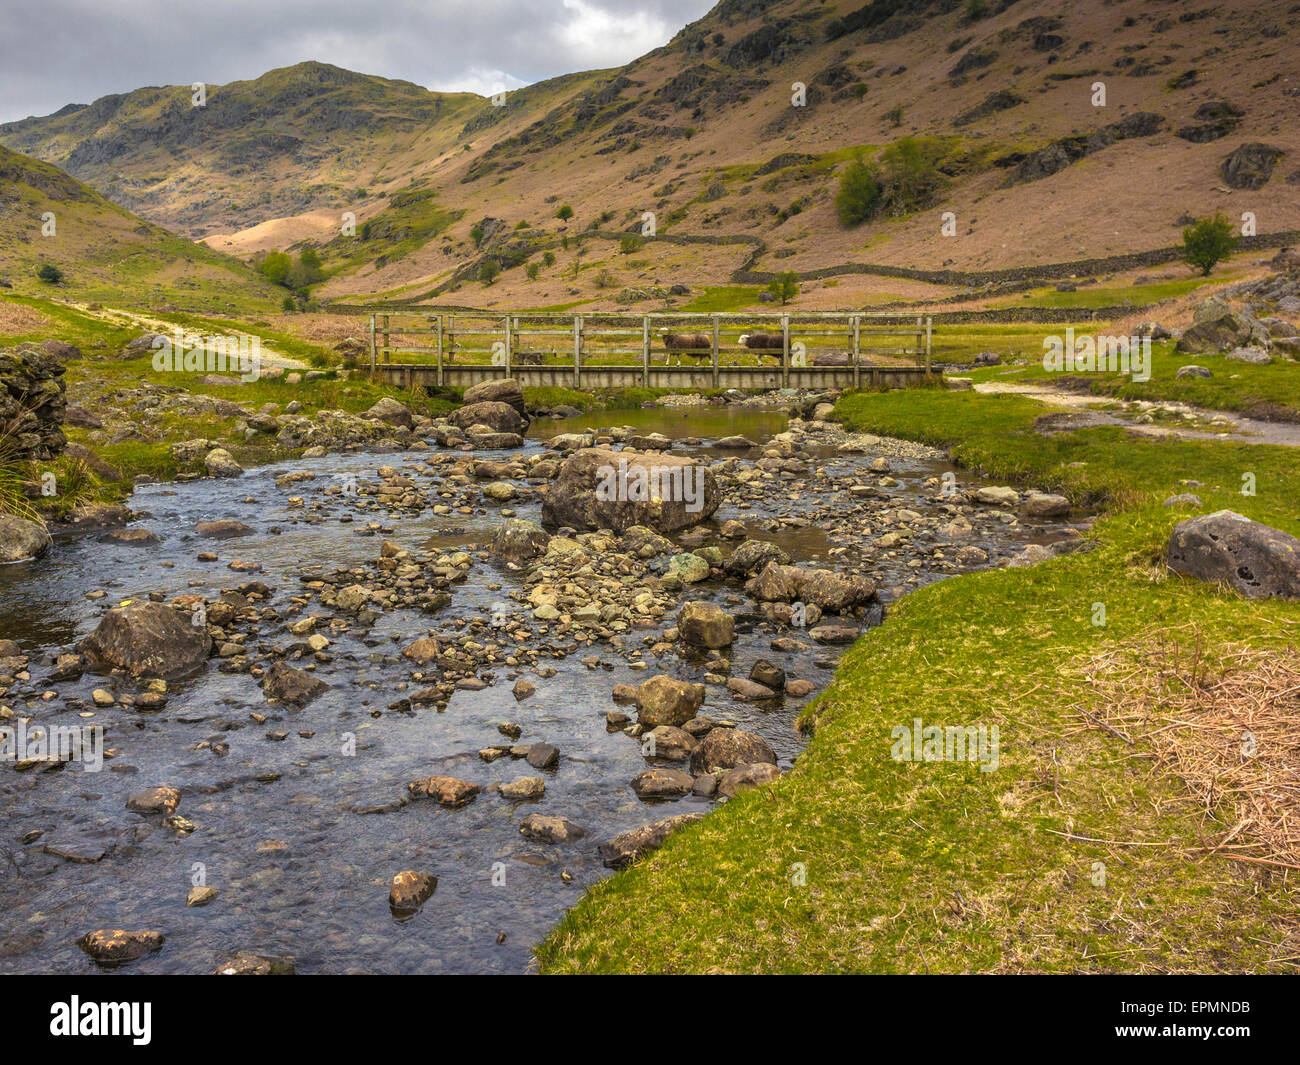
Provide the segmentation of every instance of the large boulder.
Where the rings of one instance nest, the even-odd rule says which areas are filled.
[[[468,404],[451,413],[448,419],[453,425],[462,430],[468,430],[471,426],[480,425],[488,426],[492,431],[499,433],[522,434],[527,424],[525,418],[511,404],[497,401],[483,401]]]
[[[708,519],[723,501],[715,476],[707,467],[691,459],[662,452],[613,451],[607,448],[587,448],[571,454],[564,462],[543,503],[542,522],[584,529],[610,528],[618,533],[635,525],[647,526],[661,533],[670,533]]]
[[[173,679],[194,673],[205,665],[212,644],[205,628],[192,624],[190,616],[162,603],[135,602],[108,610],[96,629],[81,641],[80,648],[96,670],[120,668],[134,676]]]
[[[760,736],[742,729],[734,728],[715,728],[710,731],[697,747],[692,755],[690,767],[693,774],[710,773],[718,769],[730,770],[740,765],[759,763],[776,764],[776,756],[771,746]]]
[[[496,402],[505,403],[515,408],[521,417],[527,418],[522,388],[518,381],[512,378],[503,378],[484,381],[467,389],[463,397],[464,404],[470,405],[482,402]]]
[[[399,401],[391,397],[381,397],[363,416],[367,418],[408,429],[413,426],[414,420],[410,410]]]
[[[841,613],[874,599],[876,592],[875,583],[864,577],[840,574],[828,569],[808,569],[771,562],[758,575],[746,583],[745,591],[758,600],[766,602],[790,602],[799,601],[816,606],[824,612]]]
[[[1284,150],[1258,142],[1248,142],[1238,147],[1223,160],[1220,166],[1220,174],[1225,184],[1234,189],[1257,190],[1267,183],[1278,160],[1285,154]]]
[[[1223,298],[1215,296],[1204,300],[1194,311],[1193,323],[1183,334],[1175,347],[1178,352],[1215,353],[1249,344],[1250,342],[1267,343],[1267,330],[1247,311],[1233,309]]]
[[[1247,598],[1281,597],[1291,599],[1300,598],[1300,539],[1226,509],[1180,522],[1173,530],[1166,553],[1168,566],[1177,572],[1204,580],[1224,582]]]
[[[698,601],[684,603],[680,608],[677,619],[679,631],[682,639],[691,646],[707,649],[717,649],[729,646],[734,640],[735,628],[733,618],[715,603]]]
[[[49,547],[51,539],[43,524],[8,514],[0,514],[0,563],[9,563],[37,557]]]
[[[663,675],[658,675],[641,683],[636,690],[636,702],[639,723],[650,728],[662,725],[679,726],[695,717],[702,703],[704,695],[704,686]]]
[[[724,572],[735,578],[749,578],[762,571],[770,561],[785,565],[790,562],[790,557],[780,546],[772,542],[757,540],[746,540],[738,546],[731,556],[726,559],[723,565]]]
[[[491,550],[497,556],[510,561],[523,561],[545,554],[550,541],[549,535],[535,523],[520,519],[507,519],[499,528],[493,540]]]

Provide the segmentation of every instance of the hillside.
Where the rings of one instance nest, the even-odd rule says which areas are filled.
[[[725,0],[666,45],[621,68],[562,77],[510,94],[504,108],[468,94],[448,95],[312,63],[210,90],[206,108],[190,108],[188,87],[144,90],[0,127],[0,142],[53,161],[142,214],[240,256],[308,241],[321,246],[329,273],[321,296],[443,299],[486,304],[635,303],[676,282],[696,288],[788,269],[805,275],[857,263],[975,272],[1116,255],[1175,244],[1187,217],[1222,210],[1235,220],[1249,210],[1263,235],[1300,228],[1300,137],[1292,121],[1300,84],[1285,45],[1292,0],[1265,0],[1229,10],[1194,0],[1134,0],[1106,5],[942,0]],[[906,137],[928,159],[925,180],[857,226],[842,225],[833,202],[841,176],[859,154],[870,161]],[[834,281],[841,304],[902,296],[859,274]],[[618,241],[619,234],[640,229],[645,211],[654,213],[658,239]],[[485,256],[504,269],[490,290],[476,280]],[[345,210],[358,219],[357,236],[339,234]],[[955,214],[955,236],[940,235],[941,212]],[[1106,106],[1093,106],[1096,82],[1106,85]],[[802,106],[791,106],[794,83],[804,85]],[[561,204],[574,209],[567,223],[554,217]]]
[[[162,309],[174,306],[210,312],[270,311],[278,308],[284,293],[263,282],[247,265],[145,221],[54,166],[0,147],[0,278],[8,292],[101,301]],[[61,271],[64,277],[57,286],[37,279],[37,271],[48,263]],[[52,215],[52,233],[46,221]]]

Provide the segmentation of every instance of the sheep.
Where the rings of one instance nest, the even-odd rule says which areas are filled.
[[[665,365],[668,365],[669,353],[676,352],[678,356],[677,365],[681,366],[681,356],[685,354],[698,360],[710,358],[712,353],[712,342],[710,337],[705,333],[683,334],[674,333],[662,327],[659,331],[665,351]]]
[[[779,360],[783,359],[784,345],[784,336],[780,333],[767,333],[742,334],[739,338],[739,344],[748,349],[756,351],[760,358],[769,357]]]

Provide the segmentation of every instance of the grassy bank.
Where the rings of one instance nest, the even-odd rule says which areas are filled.
[[[1123,668],[1135,694],[1154,676],[1171,691],[1194,691],[1210,677],[1227,675],[1237,646],[1281,654],[1300,634],[1296,604],[1251,602],[1167,572],[1160,555],[1178,514],[1160,503],[1193,479],[1206,511],[1226,506],[1299,534],[1300,477],[1294,453],[1286,449],[1138,439],[1099,428],[1044,439],[1031,430],[1043,407],[1024,398],[924,391],[846,397],[837,410],[853,429],[925,439],[996,480],[1055,487],[1107,509],[1092,531],[1096,548],[1027,569],[990,571],[947,580],[911,594],[847,653],[832,685],[803,716],[813,738],[793,770],[774,786],[751,791],[678,835],[645,862],[594,887],[537,951],[544,972],[702,972],[1295,971],[1297,950],[1295,873],[1272,865],[1265,834],[1240,821],[1231,792],[1204,793],[1156,759],[1156,745],[1136,723],[1111,717],[1118,699],[1105,678]],[[893,761],[891,731],[916,719],[926,724],[999,726],[1001,759],[992,773],[970,763]],[[1294,742],[1294,736],[1260,733],[1261,750]],[[1242,472],[1256,474],[1258,495],[1240,495]],[[1105,625],[1094,625],[1097,603],[1105,605]]]

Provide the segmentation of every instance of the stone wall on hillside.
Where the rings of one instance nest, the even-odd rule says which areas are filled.
[[[18,459],[49,459],[60,453],[67,443],[61,427],[65,417],[66,403],[63,363],[51,355],[30,346],[20,350],[0,349],[0,435],[8,437]]]

